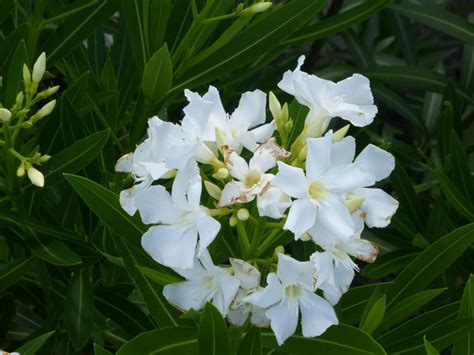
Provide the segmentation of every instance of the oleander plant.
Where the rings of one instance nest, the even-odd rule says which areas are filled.
[[[0,354],[177,354],[224,355],[301,354],[474,354],[474,25],[474,8],[470,0],[1,0],[0,11]]]

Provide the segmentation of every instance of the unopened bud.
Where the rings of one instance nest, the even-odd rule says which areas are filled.
[[[307,156],[308,151],[308,147],[306,143],[300,151],[298,155],[298,160],[303,161],[305,161]]]
[[[306,232],[302,234],[299,239],[303,241],[307,241],[311,240],[311,238],[308,233],[306,233]]]
[[[219,200],[221,196],[222,192],[222,190],[216,185],[209,181],[204,181],[204,183],[206,190],[210,196],[216,200]]]
[[[272,6],[272,2],[270,1],[265,1],[263,2],[255,3],[242,11],[241,14],[246,15],[263,12],[265,11]]]
[[[37,115],[36,119],[39,119],[44,117],[50,114],[53,110],[56,104],[56,100],[54,99],[43,106],[35,115],[36,117]]]
[[[239,209],[237,213],[237,218],[241,221],[247,221],[249,219],[250,215],[248,210],[244,208],[240,209]]]
[[[37,158],[38,162],[43,163],[48,161],[51,157],[51,156],[46,154],[42,156],[38,159]]]
[[[273,92],[270,91],[269,94],[269,106],[270,112],[271,112],[274,119],[278,119],[280,116],[282,112],[281,104],[280,103],[276,97]]]
[[[11,113],[8,109],[2,108],[0,108],[0,121],[5,122],[9,122],[11,118]]]
[[[235,227],[237,225],[238,221],[237,217],[233,216],[231,216],[229,220],[229,224],[231,227]]]
[[[16,172],[17,177],[21,177],[25,175],[25,169],[22,163],[18,168]]]
[[[33,67],[32,81],[35,83],[39,83],[41,80],[44,74],[46,67],[46,55],[44,52],[40,54]]]
[[[45,98],[50,96],[54,94],[59,90],[59,86],[55,86],[51,87],[47,88],[49,89],[44,90],[38,94],[38,97],[41,98]]]
[[[30,179],[31,183],[39,187],[43,187],[44,185],[44,176],[40,171],[33,167],[29,167],[27,171],[28,177]]]
[[[222,168],[218,169],[218,170],[216,174],[220,179],[227,179],[229,176],[229,170],[226,168]]]
[[[285,253],[285,251],[284,247],[280,245],[281,246],[277,246],[274,250],[274,255],[283,254]]]
[[[27,65],[25,63],[23,66],[23,76],[24,84],[25,88],[29,88],[31,84],[31,74],[29,69]]]
[[[341,128],[334,133],[332,139],[333,142],[337,142],[343,139],[347,133],[350,127],[350,124],[347,124],[347,125]]]
[[[223,153],[222,148],[223,146],[227,145],[227,140],[225,136],[222,131],[218,128],[216,126],[215,132],[216,144],[220,152]]]
[[[17,96],[16,97],[15,103],[15,107],[18,109],[22,107],[24,99],[24,95],[23,92],[19,92]]]

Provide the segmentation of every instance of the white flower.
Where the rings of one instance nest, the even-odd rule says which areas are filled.
[[[258,211],[260,216],[265,216],[276,219],[283,218],[285,212],[291,205],[291,198],[281,190],[275,187],[269,187],[262,192],[258,197],[257,201],[257,205]]]
[[[239,288],[240,283],[238,279],[230,274],[227,268],[222,268],[214,265],[207,249],[200,255],[199,260],[195,260],[193,268],[188,270],[176,269],[174,270],[186,279],[186,281],[164,286],[163,294],[170,303],[182,311],[186,311],[192,309],[198,310],[202,309],[207,302],[212,302],[224,317],[228,314],[229,307]]]
[[[309,337],[321,335],[332,325],[339,324],[333,308],[327,301],[314,293],[313,280],[313,266],[311,262],[300,262],[283,254],[278,254],[279,258],[277,272],[269,274],[267,278],[268,287],[245,298],[244,301],[248,302],[260,307],[268,308],[265,314],[271,320],[271,327],[280,345],[295,332],[298,321],[298,313],[301,312],[302,336]]]
[[[282,90],[294,96],[300,104],[304,105],[310,108],[306,124],[317,124],[321,129],[321,134],[326,130],[331,118],[336,117],[340,117],[348,121],[355,126],[360,127],[370,124],[373,120],[377,112],[377,108],[373,103],[373,97],[370,88],[369,81],[366,77],[359,74],[355,74],[348,78],[336,83],[302,72],[300,69],[306,57],[302,56],[298,60],[298,65],[294,71],[287,71],[278,85]]]
[[[30,178],[31,183],[39,187],[44,187],[44,181],[45,183],[44,176],[40,171],[35,168],[31,166],[27,169],[27,173],[29,180]]]
[[[364,226],[363,221],[356,212],[353,216],[355,227],[355,232],[350,238],[341,238],[335,235],[323,227],[317,228],[312,228],[308,233],[316,244],[323,248],[325,252],[315,252],[310,258],[315,265],[316,288],[323,290],[325,298],[332,304],[336,304],[340,298],[348,289],[354,277],[354,272],[359,270],[358,266],[354,262],[351,258],[351,256],[367,262],[374,262],[378,253],[378,249],[372,242],[359,238]]]
[[[137,192],[150,186],[156,180],[163,178],[171,177],[172,170],[166,166],[164,154],[170,142],[170,137],[177,134],[178,126],[161,120],[155,116],[148,121],[148,138],[136,148],[135,152],[125,155],[119,159],[115,167],[115,171],[131,173],[134,179],[136,184],[129,189],[123,190],[120,194],[120,202],[122,207],[128,214],[132,215],[137,211],[135,200]]]
[[[272,184],[290,196],[297,199],[292,203],[284,228],[293,231],[296,240],[305,232],[314,227],[322,226],[339,236],[348,237],[353,234],[354,226],[349,212],[345,206],[342,198],[344,194],[357,188],[373,185],[376,181],[373,175],[365,171],[356,163],[347,162],[341,163],[339,154],[332,149],[332,132],[330,131],[324,137],[307,139],[308,153],[306,161],[306,176],[302,169],[293,167],[278,161],[279,173],[272,179]]]
[[[136,205],[144,223],[158,224],[153,226],[142,236],[142,246],[152,257],[156,261],[166,266],[183,269],[193,268],[193,262],[197,247],[197,257],[201,255],[215,238],[220,229],[220,224],[208,214],[208,210],[200,205],[202,182],[196,162],[189,162],[185,168],[179,171],[173,184],[171,196],[163,186],[151,186],[145,190],[141,190],[136,197]]]
[[[231,305],[229,313],[227,317],[230,323],[234,325],[241,326],[243,325],[251,313],[251,323],[256,326],[261,327],[268,327],[270,323],[265,314],[266,309],[259,307],[243,301],[245,297],[254,292],[261,290],[260,283],[260,272],[254,267],[245,261],[238,259],[230,259],[234,274],[240,281],[240,288]]]

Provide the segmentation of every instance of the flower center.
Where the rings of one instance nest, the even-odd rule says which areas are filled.
[[[309,196],[314,200],[318,200],[323,199],[326,193],[326,190],[324,186],[321,182],[317,181],[313,181],[309,186],[308,191]]]
[[[301,286],[294,284],[293,285],[287,286],[285,290],[286,297],[289,299],[293,299],[298,298],[302,291],[302,290]]]
[[[244,183],[246,186],[246,187],[250,188],[259,183],[261,179],[261,175],[260,172],[253,170],[249,172],[249,173],[246,177]]]
[[[203,284],[204,288],[209,289],[211,289],[213,286],[213,278],[211,276],[208,276],[203,280]]]

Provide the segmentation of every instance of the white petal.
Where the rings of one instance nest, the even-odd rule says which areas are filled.
[[[172,268],[189,269],[193,267],[194,258],[197,241],[198,231],[192,228],[188,229],[176,225],[172,226],[159,225],[150,228],[142,237],[142,246],[149,255],[156,261],[161,264]]]
[[[314,337],[323,334],[330,326],[338,324],[338,319],[332,306],[325,300],[316,294],[307,291],[307,297],[304,303],[300,302],[300,307],[302,318],[301,322],[302,324],[302,333],[304,337]]]
[[[244,181],[246,177],[249,173],[249,167],[246,161],[235,152],[229,149],[226,149],[224,155],[225,153],[225,162],[229,171],[233,177],[241,181]]]
[[[239,184],[234,181],[231,181],[225,185],[223,190],[222,191],[221,197],[219,201],[219,207],[224,207],[232,204],[237,203],[240,201],[243,194]]]
[[[185,90],[185,95],[190,103],[183,109],[185,115],[181,124],[183,130],[188,137],[194,136],[198,136],[202,138],[202,140],[212,139],[212,137],[206,136],[214,132],[206,132],[205,129],[208,123],[211,112],[213,108],[213,102],[206,100],[196,93],[189,90]]]
[[[288,217],[285,223],[284,228],[293,232],[295,236],[295,240],[298,240],[302,234],[309,230],[315,223],[318,211],[314,206],[309,199],[305,198],[303,199],[299,199],[294,201],[291,206],[289,212]]]
[[[298,302],[295,300],[290,301],[286,299],[271,308],[264,314],[269,318],[271,322],[271,327],[275,335],[277,342],[279,345],[283,344],[286,339],[292,335],[293,335],[296,330],[298,319]]]
[[[355,161],[358,164],[366,171],[374,175],[376,181],[384,179],[390,175],[393,170],[395,166],[395,160],[392,154],[371,144],[369,144],[358,156]]]
[[[392,217],[395,213],[399,205],[398,201],[381,189],[371,188],[367,188],[363,189],[358,189],[353,192],[358,196],[364,197],[364,201],[360,207],[363,212],[364,210],[365,218],[365,223],[370,227],[384,228],[389,224]]]
[[[264,123],[265,122],[266,100],[266,94],[259,90],[244,93],[241,98],[239,104],[237,108],[232,115],[231,120],[235,120],[241,122],[245,122],[244,126],[251,128]]]
[[[242,147],[244,147],[248,150],[252,152],[254,152],[258,147],[257,139],[253,131],[244,131],[240,133],[237,137],[231,144],[232,149],[236,150],[237,151],[241,151]]]
[[[219,286],[219,290],[216,294],[213,300],[213,303],[223,316],[226,316],[229,310],[231,304],[239,289],[240,282],[236,277],[226,274],[225,270],[219,278],[220,285]]]
[[[170,170],[166,165],[164,162],[159,163],[149,162],[141,162],[140,164],[142,165],[151,176],[154,179],[152,180],[156,180],[160,179],[170,171]]]
[[[174,284],[166,285],[163,290],[163,294],[169,303],[173,305],[177,308],[183,311],[186,311],[190,309],[201,310],[207,301],[209,301],[212,296],[211,290],[205,287],[202,283],[194,281],[187,281]]]
[[[355,156],[355,152],[356,146],[354,137],[349,136],[342,139],[341,141],[333,143],[331,147],[331,168],[339,165],[350,164],[353,160]]]
[[[332,198],[328,203],[322,204],[318,210],[318,214],[317,218],[316,223],[322,225],[337,236],[342,237],[349,237],[353,234],[354,230],[354,224],[350,215],[344,204],[337,198]]]
[[[347,292],[355,276],[354,269],[345,267],[343,264],[338,264],[340,265],[335,266],[335,273],[334,277],[337,283],[337,288],[339,289],[340,295],[341,295]]]
[[[284,294],[285,290],[275,273],[270,273],[267,277],[267,286],[263,289],[253,293],[242,300],[245,302],[247,302],[259,307],[267,308],[275,304],[284,298],[285,296]]]
[[[254,267],[250,264],[242,260],[230,258],[229,260],[232,266],[235,275],[240,281],[240,287],[246,290],[257,288],[260,286],[260,272]]]
[[[263,173],[269,170],[275,166],[276,164],[276,159],[270,154],[267,154],[263,155],[255,155],[251,158],[249,162],[249,166],[250,170],[255,170],[260,172]]]
[[[375,261],[379,251],[376,245],[369,241],[364,239],[356,238],[351,238],[347,243],[346,249],[347,253],[357,258],[357,259],[365,261],[370,263]]]
[[[260,216],[266,216],[271,218],[278,219],[282,218],[285,212],[291,205],[291,198],[279,189],[274,187],[270,187],[257,197],[257,203],[258,211]]]
[[[238,326],[243,326],[247,319],[248,319],[250,312],[250,307],[246,308],[240,308],[236,310],[234,310],[230,309],[227,315],[227,318],[229,322],[233,325]]]
[[[136,188],[137,187],[133,186],[129,189],[123,190],[120,192],[119,199],[120,204],[122,208],[123,209],[131,216],[133,216],[137,210],[135,198],[136,194]]]
[[[251,316],[251,323],[256,326],[259,327],[269,327],[270,325],[270,320],[266,317],[265,312],[266,314],[266,309],[264,308],[254,306],[252,307]]]
[[[280,189],[288,195],[295,198],[302,198],[306,197],[307,193],[307,183],[304,171],[300,168],[293,167],[282,162],[278,162],[278,172],[271,182],[272,185]]]
[[[278,84],[278,87],[284,91],[294,96],[300,104],[302,104],[308,107],[312,107],[313,101],[312,96],[308,87],[306,83],[308,75],[300,70],[300,69],[304,62],[305,58],[304,56],[300,56],[298,60],[298,64],[294,71],[288,71],[284,73],[283,78]]]
[[[165,152],[166,158],[166,166],[171,169],[183,169],[190,159],[194,159],[194,155],[197,150],[200,142],[182,142],[171,147]]]
[[[157,186],[151,186],[146,189],[139,190],[136,195],[135,202],[137,209],[139,210],[142,221],[146,224],[174,224],[179,221],[180,211],[173,205],[170,195],[163,186],[155,185]]]
[[[197,219],[196,224],[197,222],[197,227],[199,235],[199,239],[198,258],[206,248],[210,245],[217,235],[221,227],[220,223],[216,220],[210,216],[204,213],[202,213]]]
[[[130,172],[132,171],[132,167],[134,154],[132,153],[128,153],[120,158],[117,162],[115,166],[115,171],[120,172]]]
[[[257,143],[262,143],[268,140],[273,134],[276,129],[276,124],[274,120],[267,124],[264,124],[256,128],[251,131],[254,136]]]
[[[326,172],[330,165],[332,140],[332,133],[328,132],[324,137],[318,138],[311,138],[307,139],[308,149],[308,153],[306,161],[306,173],[309,180],[312,181],[317,179],[322,176]]]
[[[348,165],[340,165],[333,168],[327,172],[321,180],[328,191],[329,191],[335,194],[342,194],[361,187],[372,186],[375,182],[374,175],[361,168],[358,164],[353,163]]]
[[[180,170],[179,170],[173,183],[172,190],[172,201],[177,207],[183,210],[187,209],[190,202],[195,207],[199,205],[196,200],[199,200],[202,187],[198,166],[195,161],[190,161]]]
[[[278,258],[277,275],[282,282],[283,286],[298,284],[302,284],[308,288],[312,289],[313,283],[313,266],[311,262],[301,262],[287,255],[279,253]]]

